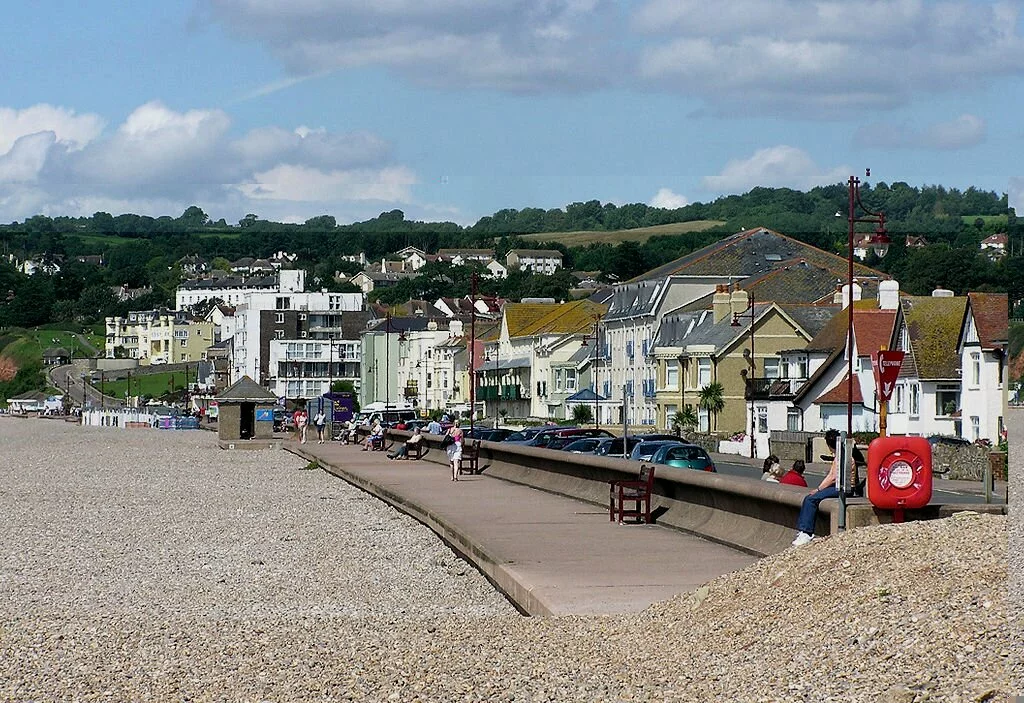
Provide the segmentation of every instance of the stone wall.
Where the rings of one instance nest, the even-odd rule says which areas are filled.
[[[937,475],[949,479],[959,480],[982,481],[984,476],[985,469],[989,466],[989,448],[974,445],[966,446],[956,446],[940,443],[933,446],[932,457],[933,472]]]

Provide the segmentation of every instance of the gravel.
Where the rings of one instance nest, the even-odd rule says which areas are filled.
[[[767,558],[636,616],[521,618],[483,579],[419,524],[283,452],[219,452],[210,433],[108,430],[45,421],[1,419],[0,429],[0,698],[5,701],[95,700],[286,701],[326,700],[419,701],[925,701],[984,701],[1011,693],[1010,668],[1020,663],[1019,643],[1012,641],[1007,605],[1007,519],[971,513],[947,520],[858,530]]]

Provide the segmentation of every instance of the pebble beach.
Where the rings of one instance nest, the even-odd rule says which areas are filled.
[[[778,554],[633,616],[524,618],[473,569],[419,523],[284,451],[220,451],[212,433],[86,428],[62,422],[0,418],[0,699],[4,701],[895,701],[996,701],[1015,693],[1022,652],[1007,602],[1008,519],[970,513],[946,520],[858,530]]]

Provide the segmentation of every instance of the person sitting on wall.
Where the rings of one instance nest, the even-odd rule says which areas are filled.
[[[837,447],[839,432],[833,428],[825,433],[825,443],[832,453],[832,459],[829,471],[817,487],[804,497],[798,519],[798,533],[791,545],[796,546],[802,546],[814,540],[814,530],[819,504],[824,500],[838,497],[837,478],[839,471],[839,454]]]
[[[412,435],[395,453],[388,453],[388,459],[408,459],[409,451],[421,445],[423,439],[420,428],[416,427]]]
[[[805,461],[798,459],[793,462],[792,468],[779,480],[779,484],[793,485],[803,487],[808,487],[804,477],[805,467]]]

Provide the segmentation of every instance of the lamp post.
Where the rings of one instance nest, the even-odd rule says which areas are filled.
[[[886,230],[884,213],[871,211],[862,204],[860,193],[860,179],[850,175],[848,182],[848,291],[847,299],[848,309],[847,344],[848,377],[847,382],[847,441],[852,440],[853,423],[852,419],[853,411],[854,363],[854,248],[855,226],[858,222],[875,224],[874,232],[865,239],[880,259],[886,255],[890,241]],[[840,513],[845,529],[845,496],[846,486],[841,483],[839,490],[841,509]],[[852,473],[852,485],[855,489],[858,482],[857,466],[854,461]],[[866,169],[866,178],[870,176],[870,169]],[[859,217],[857,213],[858,208],[862,211]]]
[[[750,370],[744,369],[740,372],[745,381],[749,398],[750,414],[750,444],[751,458],[756,458],[756,440],[755,436],[756,422],[754,402],[754,386],[756,367],[756,362],[754,352],[754,325],[755,319],[753,294],[750,293],[748,307],[742,312],[733,314],[731,326],[740,327],[739,317],[750,317],[750,327],[749,331],[750,341],[749,356],[745,353]]]
[[[475,331],[475,306],[477,291],[478,275],[474,272],[471,276],[471,321],[470,344],[470,370],[469,374],[470,386],[470,430],[469,437],[473,436],[475,416],[475,403],[477,379],[475,365],[475,344],[476,340]]]

